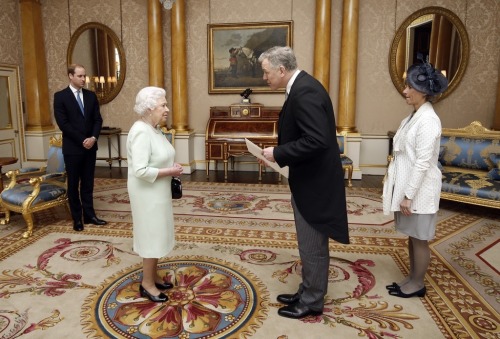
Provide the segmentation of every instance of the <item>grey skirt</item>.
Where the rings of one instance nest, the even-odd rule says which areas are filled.
[[[434,238],[437,219],[437,213],[429,214],[413,214],[410,216],[404,216],[400,211],[394,212],[395,224],[396,230],[411,237],[421,240],[431,240]]]

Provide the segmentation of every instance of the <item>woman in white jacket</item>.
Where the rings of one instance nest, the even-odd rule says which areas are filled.
[[[393,154],[384,183],[383,204],[385,215],[394,212],[396,229],[409,236],[408,248],[410,261],[410,270],[409,275],[399,282],[386,286],[390,295],[406,298],[416,296],[421,297],[425,296],[426,290],[424,283],[424,279],[430,260],[430,251],[428,241],[434,238],[441,186],[441,171],[437,168],[441,131],[441,123],[433,108],[431,102],[435,96],[446,90],[448,83],[447,79],[429,63],[422,63],[411,66],[407,71],[406,86],[403,92],[406,99],[407,104],[413,106],[413,112],[403,120],[393,139]]]

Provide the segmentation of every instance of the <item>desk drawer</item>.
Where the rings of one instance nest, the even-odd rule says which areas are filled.
[[[223,145],[222,143],[208,143],[206,146],[206,159],[209,160],[223,160],[224,158]]]
[[[246,144],[236,143],[238,144],[229,143],[228,146],[228,152],[231,153],[235,153],[248,152],[247,149]]]

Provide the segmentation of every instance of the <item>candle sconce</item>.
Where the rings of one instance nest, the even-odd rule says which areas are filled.
[[[99,99],[106,97],[116,88],[117,84],[117,76],[110,76],[106,77],[102,76],[86,76],[86,88],[95,92]]]

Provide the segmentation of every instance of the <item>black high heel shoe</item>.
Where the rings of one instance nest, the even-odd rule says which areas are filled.
[[[151,301],[156,302],[164,302],[168,301],[168,298],[164,293],[160,292],[160,294],[156,296],[155,296],[150,293],[145,289],[144,289],[142,285],[141,284],[139,289],[141,297],[143,297],[147,298]]]
[[[158,288],[160,290],[165,290],[173,288],[173,284],[171,283],[155,283],[156,288]]]
[[[395,282],[394,281],[391,285],[387,285],[384,287],[388,290],[396,290],[400,288],[400,286]]]
[[[426,287],[424,286],[423,288],[415,292],[407,294],[403,292],[399,289],[395,290],[390,290],[388,291],[389,295],[391,295],[396,296],[402,298],[410,298],[416,296],[420,297],[424,297],[426,293]]]

